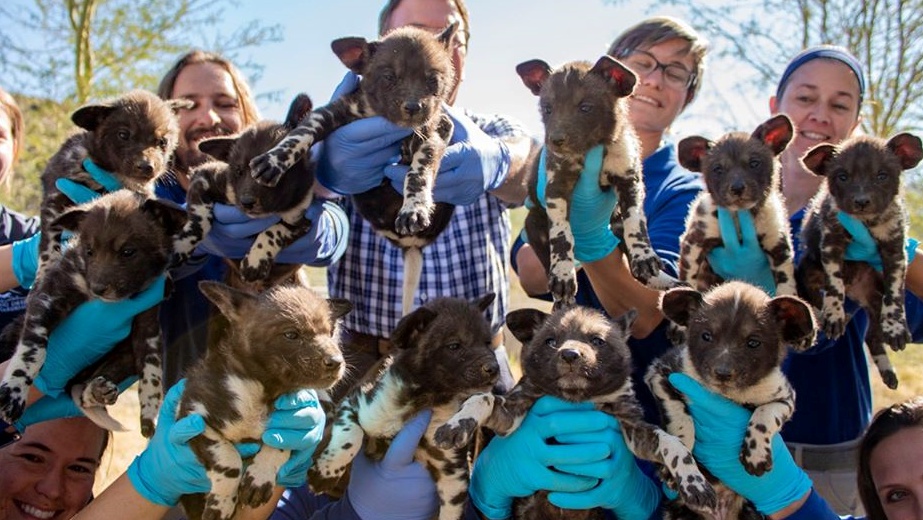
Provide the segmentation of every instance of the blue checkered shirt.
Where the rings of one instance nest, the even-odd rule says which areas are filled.
[[[452,296],[473,300],[491,292],[497,295],[488,313],[495,333],[503,326],[509,299],[508,271],[509,267],[510,227],[507,204],[490,194],[485,192],[471,205],[457,206],[450,224],[434,242],[423,249],[423,266],[420,284],[414,302],[415,307],[439,296]],[[342,319],[345,327],[361,333],[387,338],[402,316],[401,304],[403,275],[402,251],[377,234],[352,206],[347,197],[340,200],[350,219],[350,233],[347,249],[340,261],[330,266],[328,272],[329,296],[348,299],[355,308]],[[465,112],[487,134],[498,139],[528,135],[527,130],[520,124],[498,115],[480,116]]]

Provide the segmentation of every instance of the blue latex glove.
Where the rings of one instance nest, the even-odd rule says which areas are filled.
[[[64,178],[55,180],[55,184],[58,189],[76,204],[82,204],[98,198],[100,194],[85,186],[70,179]]]
[[[29,290],[33,286],[39,262],[39,244],[41,233],[39,232],[29,237],[12,243],[11,250],[12,259],[11,260],[13,274],[21,286]]]
[[[618,200],[614,188],[604,192],[599,186],[599,176],[602,165],[604,146],[598,145],[589,150],[585,157],[584,166],[572,195],[569,221],[574,238],[574,256],[580,262],[591,262],[599,260],[607,256],[617,247],[621,240],[613,234],[610,225],[610,219]],[[546,207],[545,192],[547,179],[546,172],[546,156],[544,148],[541,153],[538,171],[537,195],[543,207]]]
[[[45,395],[27,407],[24,413],[14,424],[17,430],[22,432],[30,425],[49,420],[82,416],[82,412],[77,406],[71,396],[64,392],[55,397]],[[123,381],[118,385],[119,393],[123,392],[137,380],[137,375]]]
[[[440,163],[433,190],[433,197],[436,202],[443,202],[459,205],[473,204],[484,192],[496,189],[503,183],[509,171],[510,163],[510,156],[508,148],[501,140],[488,135],[461,110],[444,105],[443,109],[454,123],[454,130],[450,142]],[[394,189],[403,194],[405,177],[408,170],[408,165],[393,164],[384,169],[385,176],[389,178]]]
[[[708,260],[714,272],[726,280],[740,280],[760,287],[771,296],[775,296],[776,284],[765,253],[760,246],[752,216],[749,211],[733,212],[719,206],[718,210],[718,220],[723,246],[712,249],[708,254]],[[735,224],[735,216],[740,228],[739,238]]]
[[[598,484],[598,478],[566,473],[552,469],[563,464],[574,466],[589,465],[608,459],[612,453],[608,443],[572,444],[553,444],[548,441],[564,434],[593,433],[612,427],[612,417],[594,409],[592,403],[571,403],[552,397],[546,396],[537,400],[517,430],[505,437],[495,436],[475,461],[469,489],[469,497],[480,512],[490,519],[504,519],[511,515],[512,502],[514,498],[529,496],[540,490],[575,493],[588,491]]]
[[[86,367],[91,365],[111,350],[114,345],[129,335],[134,317],[139,313],[149,309],[163,300],[166,276],[162,274],[150,287],[130,298],[115,302],[106,302],[94,299],[78,306],[50,334],[47,350],[47,357],[33,385],[45,395],[55,397],[61,395],[69,380]]]
[[[280,449],[291,450],[290,458],[279,470],[277,476],[277,484],[284,487],[299,487],[305,483],[307,472],[312,462],[312,457],[317,446],[322,440],[325,423],[325,415],[319,403],[316,392],[310,388],[281,396],[274,402],[274,410],[270,415],[261,440],[268,446]]]
[[[315,199],[305,212],[313,224],[309,232],[281,251],[275,261],[285,264],[301,263],[316,266],[326,266],[340,258],[345,250],[348,236],[348,220],[342,208],[330,201]],[[217,203],[214,207],[214,220],[212,229],[199,245],[197,251],[228,258],[243,258],[251,248],[256,237],[259,233],[280,220],[277,216],[254,219],[247,216],[235,207]]]
[[[559,443],[572,445],[589,444],[602,442],[608,444],[611,452],[610,457],[597,462],[586,464],[558,464],[555,469],[564,472],[599,479],[599,485],[587,491],[572,493],[555,491],[549,494],[549,501],[556,506],[568,509],[586,509],[601,507],[613,511],[617,518],[625,520],[635,519],[647,520],[657,508],[661,499],[661,494],[656,484],[640,470],[633,455],[629,450],[624,440],[618,421],[612,418],[612,427],[592,433],[560,435],[555,438]]]
[[[872,266],[877,272],[882,273],[882,263],[876,242],[862,222],[841,210],[836,214],[839,221],[852,238],[845,251],[845,259],[851,261],[865,262]],[[916,239],[907,237],[905,245],[908,263],[912,262],[916,255],[917,247],[919,243]]]
[[[686,396],[687,406],[695,424],[695,443],[693,451],[695,458],[720,480],[737,493],[752,501],[758,510],[765,515],[776,513],[802,497],[811,489],[812,483],[803,470],[796,465],[780,436],[776,434],[772,443],[772,469],[758,478],[746,472],[739,458],[746,429],[751,416],[751,412],[727,399],[705,389],[694,380],[684,374],[674,373],[669,376],[669,382]]]
[[[365,519],[392,520],[433,517],[439,509],[439,501],[434,482],[428,471],[414,460],[414,453],[429,424],[432,414],[431,410],[425,410],[406,423],[394,438],[383,459],[378,462],[369,461],[361,449],[353,461],[346,496],[358,516]]]

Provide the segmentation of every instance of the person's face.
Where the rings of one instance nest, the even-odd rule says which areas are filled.
[[[858,114],[859,106],[859,87],[857,78],[848,66],[838,61],[826,59],[814,59],[801,66],[792,73],[781,99],[771,98],[770,103],[771,114],[784,113],[791,118],[796,128],[795,136],[785,152],[801,158],[810,148],[821,143],[837,144],[851,135],[860,122]]]
[[[640,133],[662,134],[670,127],[684,108],[688,87],[681,88],[666,81],[662,68],[656,68],[645,76],[636,70],[632,69],[639,77],[633,93],[629,99],[630,117],[635,128]],[[639,49],[647,52],[662,64],[682,66],[690,72],[695,70],[693,56],[685,51],[689,43],[681,39],[671,39],[649,47]],[[632,68],[632,55],[620,59],[627,67]]]
[[[98,467],[106,432],[84,417],[47,421],[29,426],[23,434],[22,439],[0,450],[0,520],[58,520],[70,518],[86,505],[91,497],[95,474]]]
[[[907,427],[881,441],[872,451],[870,455],[869,468],[879,499],[888,520],[918,520],[923,518],[923,427]]]
[[[455,70],[455,84],[449,96],[448,103],[453,104],[464,75],[464,68],[467,49],[465,44],[461,17],[452,3],[446,0],[402,0],[392,13],[386,28],[386,33],[393,29],[405,26],[416,26],[438,34],[450,24],[457,21],[460,25],[453,44],[453,63]]]
[[[12,126],[11,121],[8,115],[4,110],[0,109],[0,182],[10,174],[12,170],[14,150],[14,140],[12,132]]]
[[[186,170],[205,162],[209,157],[197,149],[198,142],[209,137],[237,133],[243,129],[243,113],[230,74],[219,65],[207,62],[188,65],[177,76],[171,97],[191,100],[194,104],[193,108],[179,110],[180,137],[176,153],[179,165]]]

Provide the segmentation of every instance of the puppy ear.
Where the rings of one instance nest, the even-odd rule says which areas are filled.
[[[493,302],[496,296],[495,293],[489,293],[476,301],[471,303],[476,307],[482,312],[486,311]]]
[[[809,306],[799,298],[791,296],[778,296],[769,301],[768,309],[779,325],[782,337],[785,342],[796,348],[800,347],[805,348],[813,344],[816,331],[816,324],[813,313]]]
[[[243,316],[245,307],[257,300],[257,296],[247,292],[232,288],[220,282],[207,280],[203,280],[198,283],[198,287],[202,292],[219,310],[225,317],[233,322]]]
[[[888,149],[898,157],[902,168],[906,170],[916,167],[923,158],[923,145],[920,138],[910,133],[900,133],[891,138],[887,143]]]
[[[550,66],[544,61],[539,59],[534,59],[521,63],[516,66],[516,71],[525,85],[534,95],[538,96],[544,83],[551,74],[552,70]]]
[[[459,22],[456,21],[451,24],[443,30],[443,31],[438,37],[438,39],[447,49],[452,50],[453,40],[458,30],[459,26]]]
[[[155,198],[151,198],[144,201],[141,206],[141,210],[149,214],[156,220],[162,224],[166,233],[171,236],[180,232],[186,224],[188,217],[188,212],[180,206],[168,200]]]
[[[232,148],[237,141],[238,137],[224,137],[214,137],[198,142],[198,149],[202,152],[222,162],[227,162]]]
[[[412,347],[416,343],[415,338],[425,330],[433,320],[437,317],[437,313],[424,307],[422,307],[401,318],[390,337],[392,344],[398,348],[404,349]]]
[[[801,160],[808,170],[818,176],[825,176],[829,161],[837,155],[837,150],[833,145],[827,144],[820,144],[807,151]]]
[[[351,302],[345,299],[335,298],[330,298],[326,300],[330,310],[331,319],[335,321],[341,318],[352,310],[353,310],[353,306]]]
[[[794,131],[794,127],[789,117],[784,114],[778,114],[758,126],[750,137],[766,144],[772,150],[774,155],[779,155],[787,146],[793,137]]]
[[[702,160],[713,147],[714,143],[704,137],[698,136],[692,136],[682,139],[678,144],[678,158],[681,165],[688,170],[692,172],[702,172]]]
[[[375,46],[369,43],[365,38],[357,37],[347,37],[334,40],[331,44],[331,48],[345,66],[353,72],[360,75],[364,73],[366,66]]]
[[[667,318],[676,323],[683,326],[687,326],[692,314],[701,307],[704,301],[703,295],[695,289],[684,287],[679,287],[668,290],[661,295],[659,305],[662,312]]]
[[[506,326],[516,339],[525,345],[531,342],[535,333],[545,322],[551,315],[536,309],[525,308],[516,310],[511,312],[506,315]]]
[[[71,209],[61,214],[51,222],[51,229],[62,229],[72,231],[76,231],[84,218],[88,215],[89,211],[83,207],[79,206]]]
[[[283,126],[290,130],[296,128],[300,123],[313,109],[313,102],[307,94],[303,93],[299,93],[292,101],[285,119],[283,123]]]
[[[190,109],[194,106],[194,102],[192,100],[180,98],[166,100],[165,102],[168,106],[174,113],[178,113],[182,109]]]
[[[94,131],[106,117],[107,117],[117,108],[111,104],[105,103],[84,106],[76,110],[71,117],[72,121],[78,126],[88,131]]]
[[[628,96],[632,93],[637,81],[637,77],[634,72],[627,68],[622,63],[608,55],[601,56],[589,72],[601,75],[608,82],[617,96],[622,97]]]

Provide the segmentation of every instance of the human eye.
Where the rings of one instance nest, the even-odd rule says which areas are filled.
[[[68,468],[69,471],[79,476],[89,476],[91,477],[95,474],[96,468],[90,465],[86,464],[71,464]]]
[[[647,72],[652,70],[656,65],[654,60],[650,57],[643,54],[633,54],[627,59],[627,63],[642,72]]]
[[[668,66],[665,70],[668,80],[678,85],[686,86],[690,76],[688,71],[682,68],[673,66]]]
[[[218,100],[215,104],[218,108],[225,109],[236,109],[240,106],[236,99],[228,98],[223,98]]]
[[[905,499],[908,495],[907,491],[902,489],[896,489],[887,492],[884,498],[886,503],[895,503]]]
[[[33,464],[40,464],[44,462],[44,458],[38,454],[30,452],[25,452],[16,456],[21,460]]]

